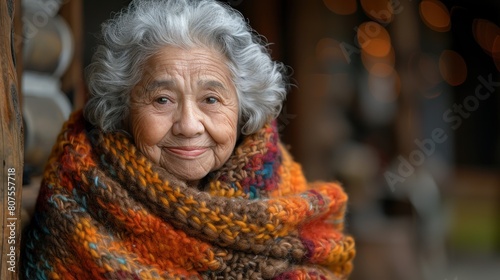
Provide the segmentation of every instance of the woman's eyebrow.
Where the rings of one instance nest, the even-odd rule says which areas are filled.
[[[148,83],[147,88],[148,90],[165,89],[170,89],[174,87],[175,87],[176,84],[174,80],[170,79],[162,79],[160,80],[153,80],[152,82]]]
[[[199,87],[205,89],[213,90],[217,92],[223,96],[225,98],[230,98],[230,90],[222,82],[215,80],[201,80],[197,82]]]
[[[170,90],[175,88],[176,84],[175,80],[171,79],[156,79],[158,80],[154,80],[147,84],[146,89],[148,91],[152,91],[164,89]],[[200,88],[217,90],[221,92],[223,94],[227,94],[228,90],[228,88],[221,82],[216,80],[208,79],[202,79],[204,80],[199,80],[197,83]]]
[[[224,84],[216,80],[199,80],[197,85],[203,88],[218,88],[224,90],[224,91],[228,89],[224,86]]]

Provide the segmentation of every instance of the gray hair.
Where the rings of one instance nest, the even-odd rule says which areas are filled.
[[[91,96],[84,110],[85,117],[90,122],[105,131],[123,129],[123,120],[127,118],[129,113],[129,99],[132,88],[139,82],[143,73],[141,68],[147,59],[166,46],[189,48],[199,46],[212,48],[219,51],[228,58],[228,67],[231,71],[238,96],[240,129],[243,134],[251,134],[262,128],[267,121],[278,116],[287,93],[286,68],[282,63],[272,61],[263,38],[255,34],[240,13],[226,5],[210,0],[135,0],[127,8],[103,24],[102,31],[104,43],[96,49],[92,62],[87,69],[88,84]]]

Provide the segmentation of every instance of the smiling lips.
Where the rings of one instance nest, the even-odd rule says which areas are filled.
[[[185,158],[190,159],[195,158],[201,155],[209,149],[207,147],[191,146],[184,146],[182,147],[170,147],[166,148],[168,151],[182,158]]]

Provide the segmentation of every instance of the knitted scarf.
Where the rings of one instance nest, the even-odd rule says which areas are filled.
[[[275,123],[270,123],[258,132],[243,139],[223,167],[204,178],[198,188],[189,187],[143,156],[124,132],[104,133],[92,128],[83,118],[81,112],[75,112],[65,124],[46,167],[34,217],[23,238],[23,272],[26,279],[275,279],[346,279],[352,268],[352,260],[355,254],[353,238],[342,233],[347,197],[338,184],[321,182],[310,184],[306,182],[300,166],[291,157],[279,141]]]

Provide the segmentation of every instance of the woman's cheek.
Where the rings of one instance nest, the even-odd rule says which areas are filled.
[[[140,130],[144,138],[144,141],[151,145],[156,145],[160,143],[165,137],[169,129],[169,124],[172,122],[165,116],[161,117],[148,115],[150,116],[145,117],[145,120],[143,121],[138,129]]]
[[[155,136],[154,135],[154,130],[148,128],[155,127],[151,124],[155,123],[151,119],[150,114],[143,108],[136,108],[135,110],[131,110],[130,121],[132,133],[135,141],[138,144],[148,143],[149,145],[153,144]]]
[[[220,156],[223,156],[224,158],[231,153],[234,148],[236,142],[237,136],[237,131],[238,117],[237,110],[228,110],[222,114],[217,115],[219,116],[211,118],[211,135],[214,141],[218,144]]]

